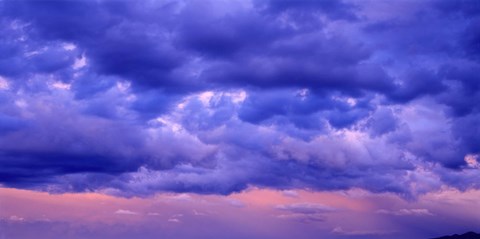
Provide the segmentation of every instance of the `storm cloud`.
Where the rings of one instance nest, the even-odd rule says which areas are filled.
[[[334,190],[360,188],[375,192],[393,192],[408,197],[436,190],[446,185],[463,190],[480,187],[478,169],[470,167],[466,159],[477,159],[480,152],[480,81],[477,73],[480,68],[480,9],[475,1],[399,1],[395,2],[331,0],[321,1],[194,1],[18,1],[2,0],[0,6],[0,184],[5,186],[59,192],[101,191],[124,196],[145,196],[164,191],[209,194],[230,194],[252,186],[279,189]]]

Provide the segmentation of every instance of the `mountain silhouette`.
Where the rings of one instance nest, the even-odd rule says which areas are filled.
[[[474,232],[468,232],[466,233],[461,235],[455,234],[450,236],[446,236],[435,238],[431,238],[434,239],[480,239],[480,234],[478,234]]]

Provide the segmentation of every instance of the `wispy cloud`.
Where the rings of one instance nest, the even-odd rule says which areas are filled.
[[[387,235],[391,234],[396,233],[395,231],[381,230],[345,230],[341,227],[335,227],[332,231],[333,234],[337,234],[351,236],[370,236]]]
[[[124,215],[139,215],[139,213],[137,212],[132,211],[123,209],[119,209],[114,212],[115,214]]]
[[[308,214],[322,213],[331,212],[337,209],[333,208],[335,207],[327,206],[322,204],[314,203],[295,203],[293,204],[277,205],[275,208],[279,210],[287,211],[295,213]]]
[[[432,216],[435,214],[431,213],[428,209],[401,209],[393,211],[391,210],[379,209],[381,210],[377,210],[376,213],[381,214],[388,214],[398,216]]]

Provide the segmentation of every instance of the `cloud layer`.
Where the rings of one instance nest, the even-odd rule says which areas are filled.
[[[480,7],[472,1],[401,1],[388,4],[380,1],[268,1],[163,1],[143,2],[121,1],[5,1],[0,1],[0,181],[3,186],[60,192],[79,191],[99,191],[126,196],[143,196],[162,191],[227,194],[255,186],[281,189],[306,188],[316,190],[335,190],[361,188],[374,192],[393,192],[409,197],[439,189],[445,185],[463,190],[480,187],[477,161],[480,150],[480,83],[476,74],[480,68],[478,43],[480,22]]]

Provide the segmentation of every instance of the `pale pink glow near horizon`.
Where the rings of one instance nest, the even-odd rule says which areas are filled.
[[[333,235],[389,235],[403,229],[398,226],[398,221],[414,221],[419,219],[435,223],[436,218],[447,217],[457,220],[462,220],[480,226],[480,212],[472,209],[479,207],[480,190],[474,190],[463,192],[451,189],[426,194],[413,201],[405,200],[391,193],[375,194],[359,189],[329,192],[319,192],[302,190],[282,191],[254,188],[227,196],[161,193],[149,198],[122,198],[95,193],[79,193],[53,194],[14,189],[0,188],[0,219],[19,224],[38,221],[49,222],[64,222],[91,227],[98,223],[109,225],[129,225],[133,227],[149,225],[153,227],[157,226],[165,230],[177,230],[185,227],[196,228],[205,220],[248,229],[264,235],[289,234],[299,229],[328,231]],[[277,227],[281,229],[270,230]]]

